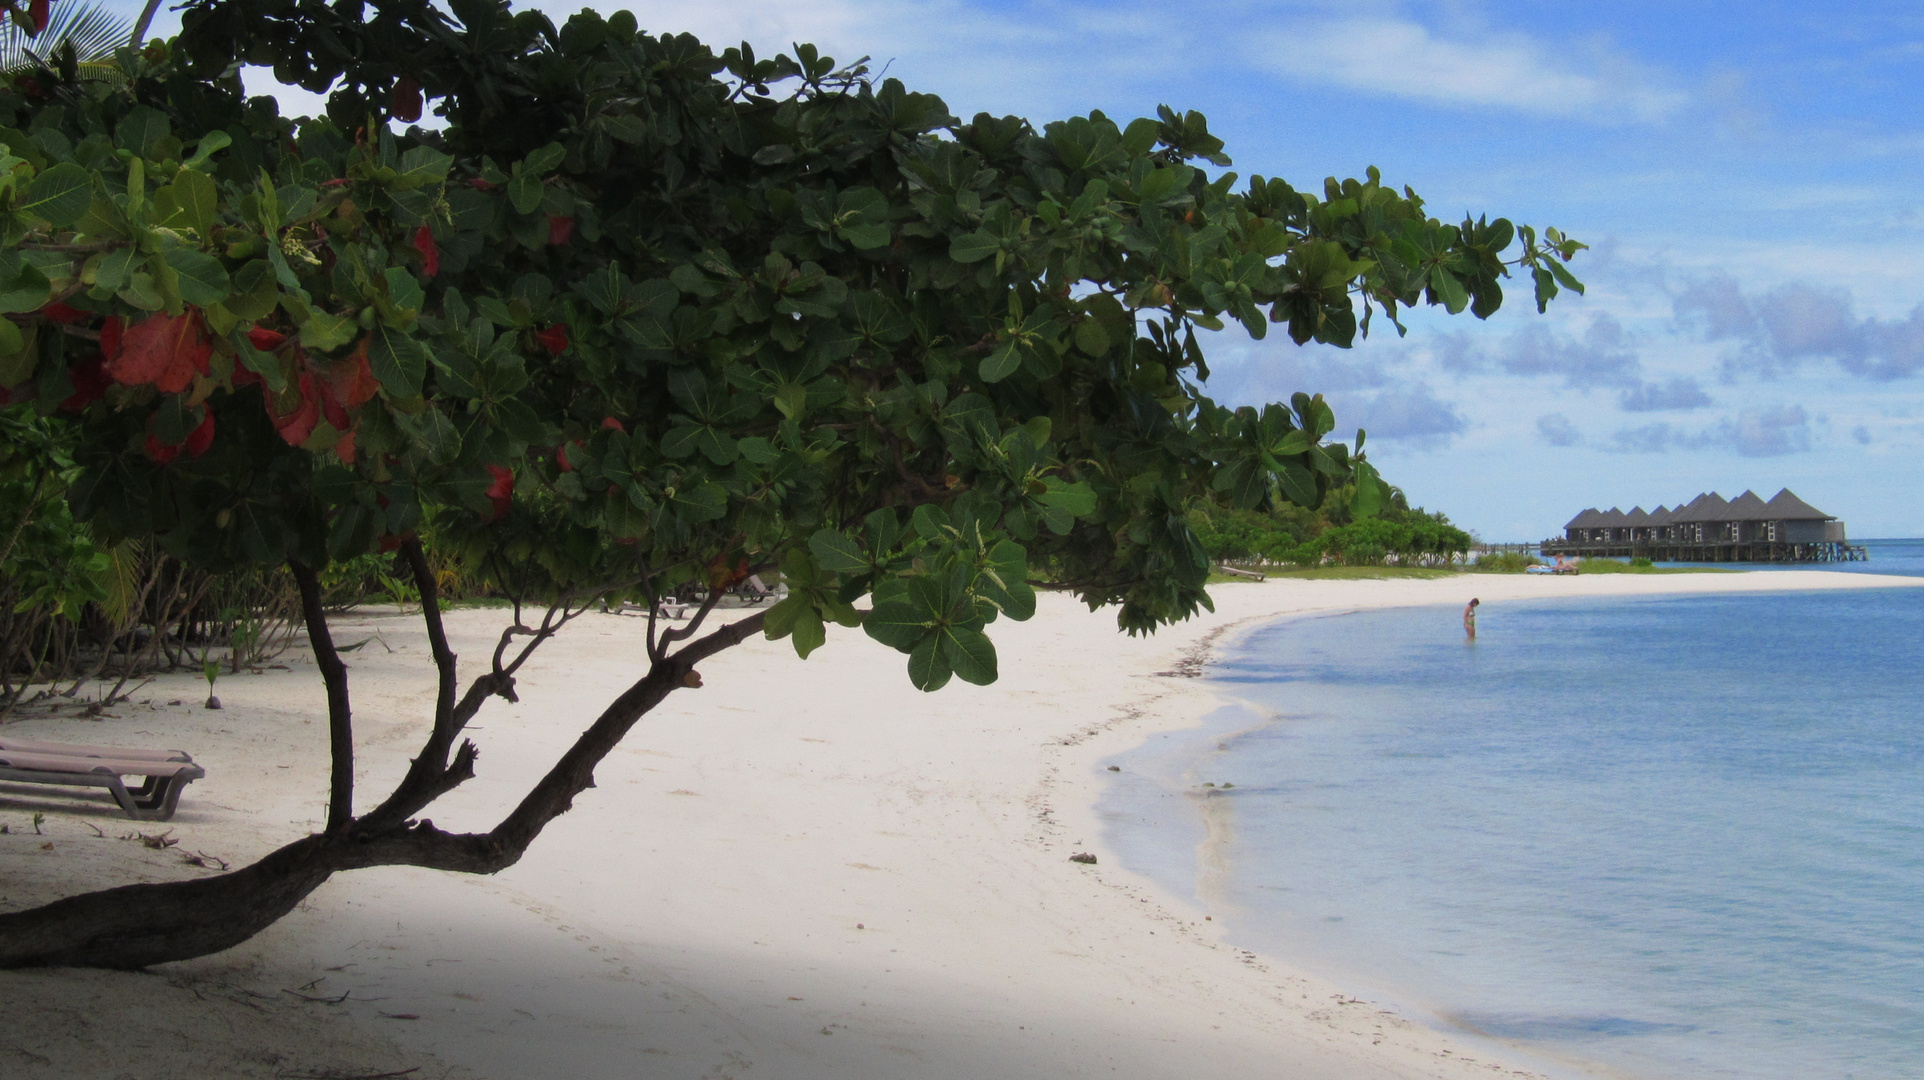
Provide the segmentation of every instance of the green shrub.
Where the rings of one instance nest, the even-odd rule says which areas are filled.
[[[1517,552],[1497,552],[1486,554],[1478,558],[1474,565],[1474,569],[1481,572],[1508,573],[1522,573],[1530,566],[1542,564],[1542,560],[1535,556]]]

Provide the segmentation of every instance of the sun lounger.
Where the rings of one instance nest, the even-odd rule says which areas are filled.
[[[205,775],[204,770],[182,751],[152,751],[30,741],[0,737],[0,781],[75,787],[98,787],[107,789],[121,809],[135,820],[167,820],[173,816],[184,785]],[[138,787],[130,789],[123,777],[131,776],[144,778]]]

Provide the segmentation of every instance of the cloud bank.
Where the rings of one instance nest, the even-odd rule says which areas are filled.
[[[1924,304],[1899,321],[1856,317],[1853,297],[1847,289],[1795,281],[1761,293],[1747,293],[1729,276],[1717,275],[1695,281],[1674,296],[1673,307],[1678,324],[1709,342],[1731,342],[1735,347],[1724,358],[1722,375],[1729,381],[1746,374],[1768,379],[1791,374],[1807,361],[1831,360],[1849,374],[1886,383],[1924,372]]]
[[[1256,38],[1250,49],[1254,63],[1303,82],[1334,84],[1365,93],[1437,105],[1499,109],[1541,117],[1578,119],[1606,123],[1660,123],[1687,105],[1688,95],[1668,86],[1658,74],[1599,41],[1573,45],[1552,45],[1515,31],[1445,37],[1408,18],[1373,16],[1302,22]]]

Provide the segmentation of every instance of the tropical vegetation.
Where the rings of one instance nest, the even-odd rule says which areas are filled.
[[[333,761],[326,826],[247,867],[197,881],[122,887],[0,916],[0,963],[136,967],[227,948],[272,923],[337,871],[392,863],[488,874],[514,863],[634,725],[720,651],[759,633],[810,655],[838,622],[895,651],[918,688],[997,678],[994,623],[1031,616],[1039,589],[1067,590],[1138,634],[1206,608],[1209,557],[1189,522],[1201,504],[1252,512],[1344,502],[1355,549],[1396,539],[1370,530],[1392,493],[1319,395],[1232,410],[1206,396],[1208,333],[1226,329],[1340,346],[1419,303],[1487,318],[1520,272],[1540,307],[1576,283],[1564,265],[1582,245],[1496,217],[1446,223],[1372,171],[1303,190],[1277,178],[1238,177],[1202,115],[1170,109],[1125,123],[1098,112],[1037,126],[1017,117],[954,117],[942,100],[800,46],[784,57],[642,32],[634,14],[581,12],[562,23],[491,0],[330,5],[313,0],[188,0],[179,38],[117,52],[113,80],[44,65],[0,85],[0,386],[58,441],[71,511],[100,548],[145,544],[200,572],[286,574],[325,687]],[[466,726],[567,623],[600,603],[701,596],[685,624],[650,619],[636,678],[492,829],[449,833],[420,813],[479,771]],[[414,585],[439,687],[408,773],[390,793],[358,794],[348,675],[329,634],[323,574],[387,552]],[[465,684],[442,625],[436,556],[513,601],[517,618]],[[295,121],[240,88],[241,60],[330,97],[326,116]],[[781,604],[722,626],[709,618],[723,590],[760,570],[779,570],[789,589]]]

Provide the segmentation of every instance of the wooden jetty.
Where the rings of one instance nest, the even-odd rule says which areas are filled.
[[[1566,524],[1563,537],[1543,540],[1537,548],[1545,556],[1650,558],[1654,561],[1697,562],[1826,563],[1867,560],[1865,548],[1848,544],[1844,523],[1804,502],[1786,488],[1767,502],[1750,491],[1729,502],[1712,491],[1673,509],[1659,505],[1653,512],[1637,507],[1631,511],[1586,509]]]

